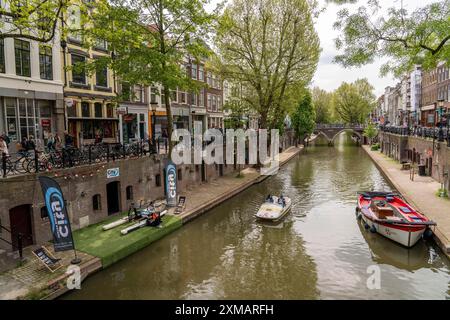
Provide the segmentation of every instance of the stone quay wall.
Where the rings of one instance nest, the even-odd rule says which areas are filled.
[[[380,132],[379,137],[381,152],[394,159],[400,162],[410,162],[415,164],[424,165],[426,174],[440,183],[443,183],[445,188],[449,191],[450,189],[450,181],[449,177],[450,167],[450,148],[448,147],[446,142],[438,142],[437,139],[433,140],[433,139],[411,136],[406,136],[383,132]]]
[[[11,217],[18,214],[31,220],[31,244],[43,244],[52,238],[44,201],[38,177],[44,175],[54,178],[61,186],[66,201],[66,205],[73,230],[85,227],[102,221],[114,214],[127,211],[132,202],[139,204],[141,200],[145,202],[165,197],[165,177],[164,170],[167,158],[165,155],[153,155],[134,159],[122,159],[111,162],[64,169],[43,173],[8,177],[0,180],[0,224],[11,231]],[[182,194],[188,187],[196,184],[207,183],[220,177],[243,169],[249,165],[217,164],[191,164],[177,166],[177,180],[178,193]],[[286,149],[295,144],[293,137],[285,135],[279,138],[282,143],[282,149]],[[118,168],[119,176],[112,178],[107,178],[107,170]],[[13,243],[11,234],[3,229],[0,233],[0,237]],[[11,251],[11,246],[4,241],[0,241],[0,250]],[[108,207],[115,207],[112,213]]]

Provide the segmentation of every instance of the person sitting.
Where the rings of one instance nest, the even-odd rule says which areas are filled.
[[[153,212],[150,216],[148,220],[147,221],[147,225],[155,227],[160,225],[161,224],[161,220],[160,213],[158,212]]]
[[[284,207],[285,205],[285,200],[283,195],[279,195],[281,196],[278,198],[278,203]]]
[[[270,194],[269,194],[266,199],[266,202],[268,202],[272,203],[273,201],[272,195]]]

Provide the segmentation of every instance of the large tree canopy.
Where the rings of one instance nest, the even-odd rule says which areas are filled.
[[[387,13],[381,9],[377,0],[366,0],[366,4],[354,10],[351,6],[340,11],[335,26],[342,33],[336,40],[336,47],[344,52],[335,57],[335,61],[345,66],[361,66],[373,62],[375,58],[384,57],[390,59],[381,69],[382,74],[392,73],[398,77],[411,70],[415,64],[420,64],[426,69],[434,67],[439,60],[450,62],[450,0],[442,0],[419,8],[411,12],[406,9],[407,1],[402,0],[395,2],[395,6],[386,9]],[[354,0],[328,0],[339,4],[352,3],[353,8],[360,1]]]
[[[289,90],[294,87],[300,89],[310,82],[316,68],[319,56],[319,40],[313,25],[312,9],[308,0],[233,0],[224,11],[218,22],[216,43],[221,61],[221,69],[224,77],[238,83],[245,88],[243,98],[256,111],[260,114],[260,125],[265,128],[276,127],[281,116],[282,120],[286,113],[284,101]]]
[[[83,1],[68,0],[6,0],[1,2],[0,13],[3,18],[0,24],[0,39],[9,38],[23,38],[45,42],[51,41],[62,26],[60,22],[63,15],[71,5],[76,5],[80,7],[86,7]]]
[[[324,90],[317,87],[314,87],[312,91],[312,99],[315,111],[315,119],[316,123],[320,123],[325,124],[332,122],[332,94]]]
[[[373,93],[374,88],[368,83],[367,79],[360,79],[352,83],[343,82],[339,88],[334,92],[333,99],[333,103],[336,115],[341,122],[352,124],[360,123],[359,124],[365,123],[369,113],[373,109],[375,101],[375,96]]]
[[[158,84],[162,85],[163,102],[167,109],[168,132],[170,138],[172,134],[173,123],[171,107],[171,98],[173,91],[179,88],[189,88],[193,91],[198,85],[188,77],[185,67],[188,58],[195,62],[208,56],[210,51],[205,42],[214,14],[205,11],[206,0],[114,0],[108,3],[98,4],[95,11],[90,12],[90,24],[82,31],[91,42],[100,39],[107,41],[110,50],[114,52],[114,55],[99,58],[94,61],[89,61],[87,67],[93,72],[96,68],[107,66],[112,69],[121,81],[133,84],[149,85]],[[173,142],[169,139],[169,154],[172,150]],[[89,47],[93,43],[84,42]]]

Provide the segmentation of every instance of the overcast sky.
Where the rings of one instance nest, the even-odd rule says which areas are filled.
[[[351,82],[359,78],[366,77],[375,88],[375,92],[377,96],[381,95],[384,91],[385,87],[397,83],[391,76],[379,77],[379,69],[383,62],[380,59],[372,64],[359,68],[346,69],[339,65],[333,63],[332,61],[337,52],[334,44],[334,40],[339,33],[333,29],[333,24],[336,19],[336,15],[342,6],[338,6],[333,4],[328,4],[325,11],[319,17],[316,23],[316,29],[319,35],[321,43],[322,51],[317,71],[313,79],[313,86],[317,86],[330,92],[338,87],[342,81]],[[420,6],[424,6],[437,0],[405,0],[404,5],[409,12]],[[379,0],[380,5],[384,8],[395,6],[400,6],[400,0]],[[323,7],[326,2],[325,0],[319,0]],[[348,5],[357,8],[358,4]],[[359,3],[365,3],[366,1],[360,0]]]

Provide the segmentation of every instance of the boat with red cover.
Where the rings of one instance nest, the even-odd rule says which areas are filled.
[[[407,247],[413,247],[424,234],[429,235],[431,231],[429,227],[437,224],[432,221],[411,207],[400,195],[390,192],[358,192],[358,204],[356,209],[358,217],[364,221],[366,228],[378,233],[390,239]]]

